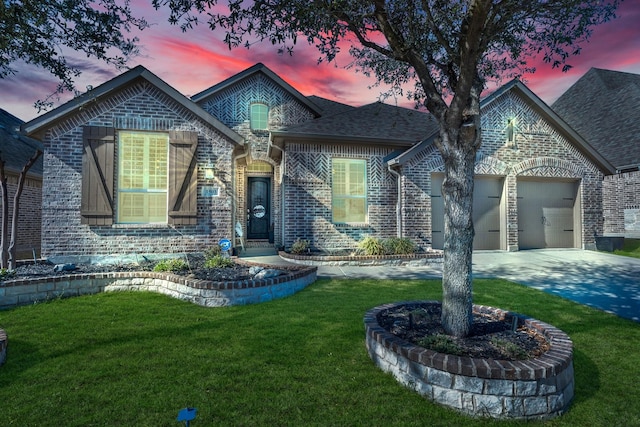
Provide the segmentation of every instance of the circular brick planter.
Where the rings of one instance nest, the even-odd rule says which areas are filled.
[[[0,366],[3,365],[6,359],[6,354],[8,341],[6,333],[3,329],[0,329]]]
[[[400,306],[410,306],[428,303],[441,304],[436,301],[413,301],[379,306],[366,313],[364,320],[366,331],[366,345],[369,355],[379,368],[390,373],[401,383],[433,401],[470,415],[510,419],[547,419],[560,415],[568,409],[574,394],[574,374],[572,358],[572,342],[565,333],[548,324],[496,308],[473,305],[474,312],[498,315],[499,319],[515,316],[527,327],[536,330],[546,337],[550,344],[550,349],[539,357],[524,361],[506,361],[455,356],[436,352],[415,345],[392,334],[378,324],[378,316],[382,311]]]

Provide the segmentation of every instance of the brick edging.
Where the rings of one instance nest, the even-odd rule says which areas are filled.
[[[279,250],[278,255],[283,259],[293,263],[305,265],[334,265],[338,264],[365,265],[369,266],[373,265],[404,264],[420,261],[426,262],[433,261],[441,261],[443,257],[443,251],[432,251],[428,253],[422,253],[399,255],[355,255],[351,256],[325,255],[310,255],[294,254]]]
[[[392,374],[397,381],[435,402],[470,415],[510,419],[548,419],[562,414],[567,410],[574,396],[574,378],[572,342],[564,332],[546,323],[504,310],[485,306],[473,305],[474,312],[496,314],[503,319],[516,316],[521,323],[543,334],[549,342],[551,348],[541,356],[525,361],[510,361],[465,357],[440,353],[420,347],[392,334],[378,324],[377,318],[382,311],[400,306],[416,306],[428,303],[441,304],[437,301],[409,301],[383,305],[369,310],[364,317],[366,333],[366,347],[370,357],[379,368]]]
[[[2,329],[0,329],[0,365],[1,367],[4,363],[6,359],[6,355],[8,343],[8,338],[6,332]]]
[[[210,306],[245,304],[265,301],[289,295],[314,282],[317,276],[317,267],[300,267],[296,268],[276,267],[281,270],[287,270],[288,274],[262,279],[249,279],[238,281],[229,281],[217,282],[190,278],[165,272],[150,272],[146,271],[70,274],[32,279],[19,279],[6,281],[0,284],[0,300],[5,303],[0,305],[0,309],[12,307],[60,297],[76,296],[113,290],[134,290],[141,289],[164,293],[177,298],[190,301],[196,304]],[[249,265],[260,265],[260,264],[240,262]],[[262,265],[266,267],[274,268],[274,266]]]

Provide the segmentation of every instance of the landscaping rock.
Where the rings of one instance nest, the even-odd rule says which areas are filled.
[[[283,271],[275,269],[263,269],[254,276],[254,279],[266,279],[279,276],[284,273]]]

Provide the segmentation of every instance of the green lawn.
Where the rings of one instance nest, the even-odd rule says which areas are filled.
[[[624,245],[622,250],[618,250],[614,251],[615,254],[638,258],[640,258],[640,239],[636,239],[624,238]]]
[[[533,425],[525,423],[474,420],[436,405],[400,385],[390,376],[380,371],[367,356],[364,346],[363,315],[370,308],[385,303],[404,300],[441,298],[440,281],[322,280],[290,298],[258,305],[209,309],[151,293],[112,293],[81,297],[0,311],[0,325],[9,335],[8,361],[0,370],[0,426],[180,426],[176,419],[179,410],[190,405],[199,411],[191,427],[206,426],[444,426]],[[474,283],[475,302],[524,313],[557,326],[569,334],[575,344],[576,399],[568,413],[544,426],[640,426],[640,325],[535,290],[500,280],[479,280]]]

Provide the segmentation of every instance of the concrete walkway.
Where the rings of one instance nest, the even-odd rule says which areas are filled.
[[[571,249],[547,249],[514,252],[494,251],[478,251],[473,253],[473,270],[475,278],[501,278],[522,284],[624,317],[640,322],[640,259],[623,257],[600,252]],[[436,264],[425,267],[404,267],[382,266],[363,267],[347,266],[318,266],[318,277],[343,278],[418,279],[429,278],[440,279],[442,275],[442,264]],[[280,265],[289,264],[271,251],[250,251],[240,256],[251,261]]]

